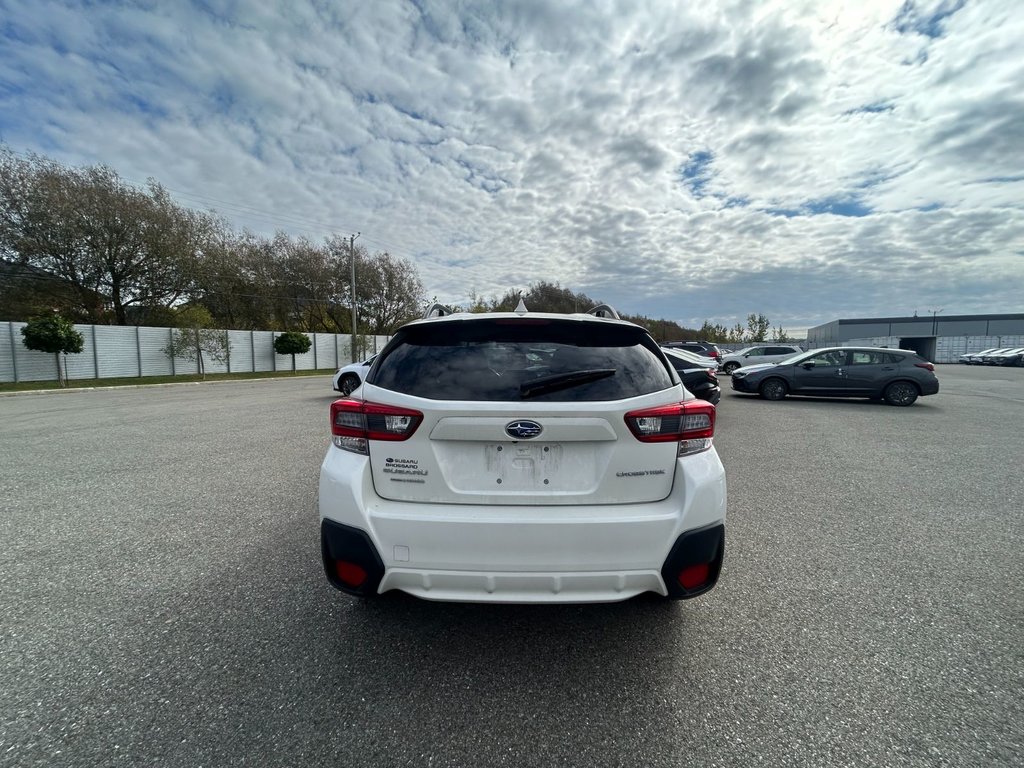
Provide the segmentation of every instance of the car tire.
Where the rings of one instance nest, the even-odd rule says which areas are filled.
[[[887,403],[894,406],[908,406],[914,403],[919,395],[917,387],[913,383],[902,381],[898,381],[890,384],[886,387],[883,396]]]
[[[788,386],[784,380],[777,378],[769,378],[760,385],[759,392],[760,396],[765,399],[775,401],[784,399],[788,393]]]
[[[740,367],[739,363],[733,362],[728,362],[723,367],[723,372],[728,375],[731,375],[734,371]]]
[[[354,390],[360,386],[360,380],[355,374],[346,374],[339,382],[339,391],[346,396],[350,395]]]

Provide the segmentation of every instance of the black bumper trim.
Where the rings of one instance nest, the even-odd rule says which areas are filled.
[[[724,524],[718,523],[696,529],[685,532],[678,537],[660,571],[670,598],[689,599],[710,591],[717,583],[723,562],[725,541]],[[703,563],[710,564],[708,579],[702,586],[692,590],[685,589],[678,581],[678,575],[685,567]]]
[[[385,571],[384,564],[368,534],[363,530],[324,519],[321,524],[321,549],[325,573],[329,582],[338,589],[351,595],[364,597],[376,595]],[[358,587],[352,587],[342,582],[337,575],[334,565],[339,560],[355,563],[362,567],[367,573],[367,579]]]

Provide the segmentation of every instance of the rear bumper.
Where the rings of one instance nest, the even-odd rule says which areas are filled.
[[[474,571],[384,567],[380,555],[366,532],[325,519],[321,523],[321,546],[325,572],[329,582],[341,591],[358,596],[368,596],[396,589],[427,600],[463,602],[543,603],[561,602],[576,603],[621,601],[645,592],[681,599],[695,597],[712,589],[718,581],[724,556],[724,524],[718,524],[683,533],[677,538],[659,569],[587,571],[527,572],[485,570]],[[696,564],[707,564],[707,578],[695,587],[685,588],[677,576],[686,568]],[[338,562],[358,565],[363,580],[356,584],[344,581],[337,566]]]
[[[726,492],[723,465],[714,450],[682,459],[671,494],[662,501],[632,505],[540,506],[453,505],[401,503],[382,499],[375,494],[365,459],[331,447],[320,472],[320,512],[325,572],[333,585],[354,595],[398,589],[426,599],[483,602],[606,602],[622,600],[647,591],[674,597],[691,597],[710,589],[717,579],[723,552],[703,544],[679,545],[679,541],[709,527],[721,531],[717,541],[724,542]],[[365,538],[380,565],[379,581],[373,581],[373,562],[358,565],[370,576],[357,590],[339,581],[334,560],[353,550],[349,543],[354,535]],[[699,589],[683,590],[675,580],[679,557],[701,548],[711,566],[708,581]],[[664,577],[666,562],[676,569],[673,576]]]

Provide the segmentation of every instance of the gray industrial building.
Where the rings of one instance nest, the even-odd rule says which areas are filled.
[[[840,319],[808,329],[806,348],[855,345],[912,349],[933,362],[956,362],[960,355],[994,347],[1024,347],[1024,314],[960,315],[944,316],[935,312],[924,316],[852,319]]]

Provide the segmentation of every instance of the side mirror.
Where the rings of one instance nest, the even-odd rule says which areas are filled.
[[[804,369],[809,370],[815,367],[815,363],[813,361],[803,362],[802,366]]]
[[[748,358],[750,355],[750,353],[746,353],[742,355],[744,358]]]

